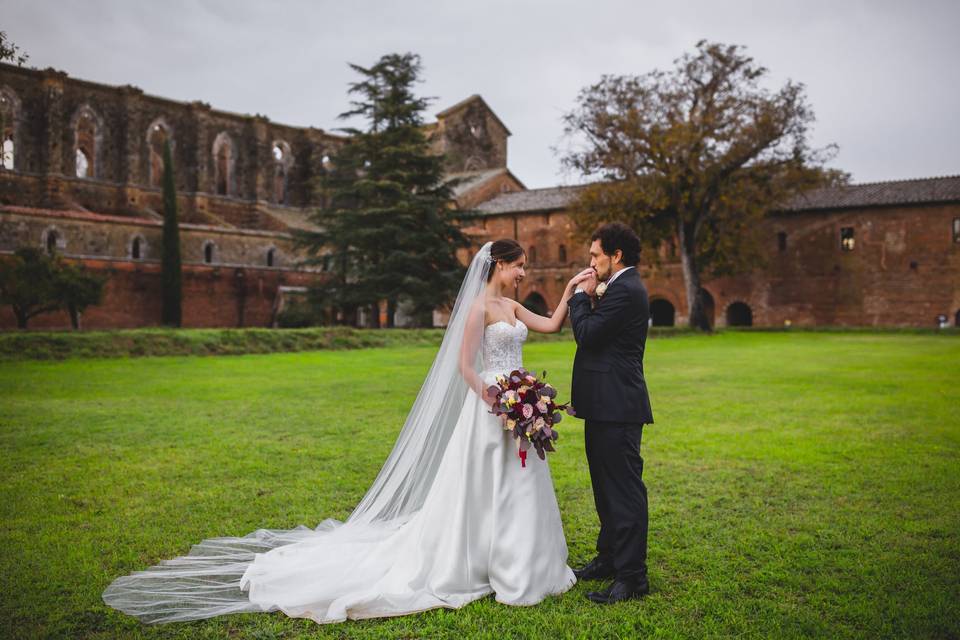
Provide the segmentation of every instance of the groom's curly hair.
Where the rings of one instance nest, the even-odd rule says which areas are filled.
[[[639,261],[641,246],[640,239],[633,229],[623,223],[613,222],[601,226],[592,234],[591,241],[599,240],[601,248],[604,254],[612,256],[618,248],[622,251],[622,261],[625,266],[635,266]]]

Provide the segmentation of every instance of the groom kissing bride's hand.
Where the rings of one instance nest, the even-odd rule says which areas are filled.
[[[643,461],[640,455],[642,426],[653,422],[643,369],[643,359],[649,319],[648,296],[636,267],[639,260],[640,242],[633,230],[623,224],[613,223],[600,227],[591,238],[591,266],[574,277],[576,291],[568,300],[569,316],[577,346],[573,370],[572,403],[578,417],[583,418],[587,460],[600,526],[595,558],[574,574],[581,580],[613,579],[604,590],[587,593],[589,599],[602,605],[644,596],[649,590],[646,567],[648,516],[646,488],[642,480]]]

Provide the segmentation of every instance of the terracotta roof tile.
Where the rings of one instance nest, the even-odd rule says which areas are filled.
[[[785,206],[773,208],[783,212],[797,211],[948,202],[960,202],[960,175],[871,183],[855,184],[837,187],[817,189],[797,197]],[[567,186],[531,190],[502,194],[479,205],[476,209],[487,214],[498,214],[562,210],[573,202],[581,186]]]

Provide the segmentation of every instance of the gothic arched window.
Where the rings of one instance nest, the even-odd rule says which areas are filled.
[[[162,118],[158,118],[148,129],[147,137],[149,160],[149,171],[148,182],[150,186],[157,187],[162,187],[163,171],[163,156],[165,143],[169,140],[172,147],[173,145],[173,139],[171,129]]]
[[[235,168],[236,156],[233,142],[228,132],[222,132],[216,136],[213,146],[214,176],[214,190],[217,195],[236,195],[236,189]]]
[[[101,132],[97,116],[89,106],[83,105],[77,111],[73,118],[75,171],[76,177],[87,178],[98,177],[100,170],[98,159],[98,155]]]

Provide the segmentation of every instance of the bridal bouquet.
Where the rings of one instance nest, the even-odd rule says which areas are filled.
[[[554,450],[552,442],[557,440],[558,436],[555,425],[561,421],[561,411],[565,411],[570,415],[575,415],[574,410],[569,404],[558,404],[555,400],[557,393],[556,389],[544,381],[546,376],[545,370],[539,379],[533,374],[522,368],[513,371],[508,375],[497,375],[497,385],[491,385],[487,390],[487,395],[493,400],[491,412],[500,418],[506,431],[511,431],[518,443],[521,465],[525,467],[527,450],[533,445],[540,459],[545,459],[545,452]]]

